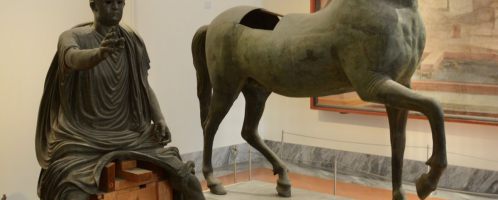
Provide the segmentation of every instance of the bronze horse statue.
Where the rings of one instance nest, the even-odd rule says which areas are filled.
[[[434,190],[447,164],[444,123],[444,117],[440,105],[432,99],[413,92],[410,88],[410,79],[420,63],[425,44],[425,27],[419,14],[417,0],[335,0],[326,7],[315,14],[293,14],[282,16],[254,7],[235,7],[224,12],[214,19],[210,25],[201,27],[194,36],[192,44],[192,52],[198,80],[198,91],[204,140],[203,172],[211,192],[215,194],[226,194],[225,190],[219,181],[213,175],[213,170],[211,161],[213,141],[219,125],[241,92],[246,100],[245,116],[241,136],[253,147],[262,153],[273,166],[273,173],[278,174],[277,189],[278,195],[286,197],[291,196],[291,187],[286,166],[268,147],[258,134],[258,126],[267,98],[272,92],[289,97],[303,97],[331,95],[354,91],[358,93],[362,100],[385,104],[389,121],[392,151],[392,169],[393,199],[406,199],[402,186],[402,170],[405,145],[405,132],[408,110],[419,111],[427,117],[431,126],[433,138],[433,153],[427,164],[431,167],[430,171],[419,178],[416,184],[418,196],[423,200]]]

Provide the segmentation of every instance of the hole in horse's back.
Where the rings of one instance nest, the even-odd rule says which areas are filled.
[[[250,27],[250,28],[268,30],[273,30],[276,26],[280,20],[279,17],[280,15],[261,9],[256,9],[246,14],[244,17],[240,22],[240,24]]]

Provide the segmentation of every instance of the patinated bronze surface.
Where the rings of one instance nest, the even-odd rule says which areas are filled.
[[[282,17],[259,8],[247,7],[236,7],[222,13],[208,26],[201,27],[194,37],[192,45],[193,57],[198,79],[198,95],[200,102],[202,127],[204,132],[204,145],[203,172],[212,193],[225,194],[225,189],[214,176],[211,160],[213,140],[219,125],[240,93],[242,92],[246,101],[246,112],[241,136],[251,145],[262,153],[273,166],[274,173],[279,175],[277,183],[277,191],[280,196],[291,196],[291,185],[287,175],[288,171],[284,163],[267,147],[258,134],[257,128],[264,109],[265,101],[272,92],[289,97],[298,97],[321,96],[356,91],[363,100],[385,104],[388,115],[391,135],[392,157],[393,199],[406,199],[402,187],[402,169],[405,144],[405,132],[408,109],[423,113],[429,120],[432,130],[434,151],[427,163],[431,168],[429,172],[421,176],[417,182],[417,191],[420,198],[424,199],[434,190],[447,164],[443,113],[437,102],[410,90],[410,78],[419,64],[425,44],[425,28],[418,12],[418,0],[334,0],[329,6],[314,14],[291,14]]]
[[[191,199],[204,199],[199,182],[192,173],[193,163],[182,163],[177,148],[163,148],[170,140],[170,134],[155,95],[148,82],[149,59],[144,44],[138,35],[128,27],[119,25],[125,4],[125,0],[90,0],[90,5],[95,17],[95,21],[77,26],[61,34],[59,40],[58,49],[48,72],[38,118],[36,137],[36,152],[39,163],[42,168],[38,185],[39,197],[44,200],[88,199],[90,195],[98,194],[99,177],[104,166],[114,160],[139,160],[149,162],[162,168],[175,190],[179,193],[178,198]]]

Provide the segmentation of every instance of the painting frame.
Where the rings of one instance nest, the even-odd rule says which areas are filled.
[[[425,79],[426,80],[412,80],[412,89],[417,91],[431,93],[450,94],[454,93],[458,95],[473,95],[479,97],[483,96],[487,98],[489,96],[498,98],[498,81],[494,84],[487,84],[460,82],[445,81]],[[349,105],[343,104],[334,104],[339,97],[310,97],[310,108],[314,110],[330,111],[345,114],[355,114],[378,115],[384,116],[387,115],[384,107],[379,104],[377,105],[372,104],[367,107],[356,106],[353,104]],[[467,123],[498,126],[498,112],[488,113],[484,113],[472,110],[471,106],[465,108],[465,112],[445,107],[445,104],[442,104],[445,111],[445,120],[449,122]],[[492,64],[498,66],[498,50],[489,53],[475,50],[471,50],[466,53],[462,53],[450,51],[445,51],[436,59],[437,66],[442,65],[448,60],[490,60]],[[321,8],[334,0],[310,0],[310,13],[316,12]],[[418,112],[409,112],[409,118],[420,119],[427,118]],[[453,27],[452,34],[457,35],[461,33],[458,26]],[[360,99],[355,94],[347,94],[349,99]],[[435,54],[424,53],[423,59],[428,59]],[[450,0],[448,0],[444,6],[450,9]],[[494,107],[491,109],[498,109],[498,101],[496,101],[496,108]],[[496,74],[498,77],[498,68],[496,68]],[[442,10],[446,9],[443,7]]]

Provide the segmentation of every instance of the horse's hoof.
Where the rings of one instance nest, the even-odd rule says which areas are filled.
[[[432,192],[436,190],[437,184],[430,180],[429,176],[428,174],[424,174],[417,180],[416,184],[417,194],[420,199],[426,199]]]
[[[402,189],[397,190],[393,191],[393,200],[406,200],[406,196],[404,190]]]
[[[227,192],[224,187],[223,185],[219,184],[212,184],[214,185],[209,185],[208,188],[209,188],[211,193],[217,195],[226,195],[227,193]]]
[[[290,182],[286,181],[281,182],[279,181],[278,180],[276,191],[277,189],[278,196],[283,197],[291,197],[291,186]]]

